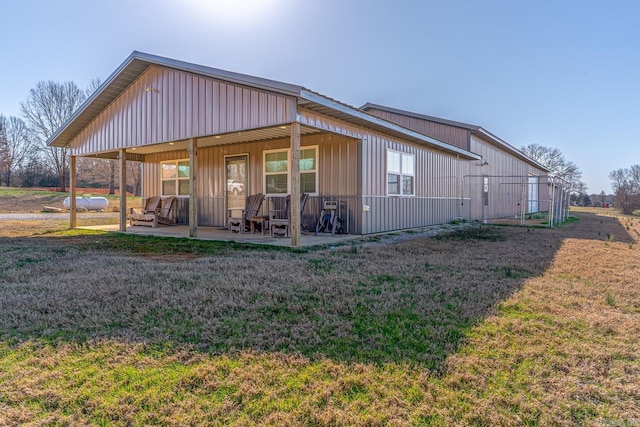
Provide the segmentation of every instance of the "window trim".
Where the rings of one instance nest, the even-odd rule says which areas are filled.
[[[290,153],[289,154],[290,149],[285,148],[283,149],[263,150],[262,176],[263,178],[263,193],[267,196],[281,196],[284,194],[290,194],[290,182],[291,158]],[[266,158],[267,154],[281,153],[282,152],[287,152],[287,168],[286,172],[287,178],[287,189],[286,193],[269,193],[267,190],[267,181],[266,177],[270,175],[280,175],[283,173],[281,171],[277,172],[266,172]]]
[[[315,169],[303,172],[300,169],[300,175],[314,173],[315,175],[315,187],[316,191],[312,193],[306,193],[312,196],[317,196],[319,193],[319,153],[319,145],[313,145],[309,146],[301,146],[300,151],[313,149],[315,152]]]
[[[385,181],[385,195],[393,197],[415,197],[416,191],[416,167],[415,154],[387,148],[385,154],[386,154],[385,161],[385,172],[384,177]],[[388,177],[390,173],[389,170],[389,152],[396,153],[400,156],[399,171],[392,174],[400,176],[398,184],[399,188],[399,193],[389,193],[389,184]],[[405,176],[413,178],[413,193],[409,194],[404,194],[403,185],[403,179]],[[403,173],[403,157],[408,157],[412,158],[413,168],[413,173]]]
[[[263,166],[262,170],[263,184],[263,191],[266,196],[274,197],[292,193],[291,192],[291,148],[282,148],[280,149],[263,150]],[[269,175],[278,175],[283,173],[281,172],[266,172],[266,155],[280,152],[287,152],[287,169],[286,173],[287,177],[287,193],[267,193],[267,182],[266,177]],[[319,195],[319,145],[312,145],[310,146],[301,146],[300,151],[313,149],[315,151],[316,159],[315,169],[304,172],[300,171],[300,175],[307,173],[315,173],[315,185],[316,191],[313,193],[307,193],[313,196]]]
[[[181,158],[183,159],[168,160],[160,162],[160,172],[159,170],[160,178],[160,195],[163,197],[170,196],[174,196],[180,198],[188,198],[190,194],[182,195],[179,194],[179,187],[180,181],[189,181],[189,177],[180,178],[178,172],[178,167],[179,163],[189,162],[189,158]],[[163,182],[172,180],[170,179],[163,179],[162,175],[163,169],[163,164],[174,164],[176,167],[176,178],[172,179],[175,183],[176,187],[176,194],[165,194],[163,191]],[[188,173],[191,174],[191,169]]]

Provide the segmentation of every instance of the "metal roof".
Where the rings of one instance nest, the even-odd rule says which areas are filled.
[[[493,143],[510,152],[511,154],[516,156],[536,167],[549,173],[550,170],[525,154],[521,151],[502,139],[491,133],[480,126],[441,118],[398,109],[371,103],[367,103],[359,109],[366,111],[375,109],[405,116],[429,121],[448,125],[465,129],[471,132],[472,134],[481,136]]]
[[[367,113],[363,111],[307,90],[302,90],[301,97],[307,101],[304,106],[325,115],[333,117],[371,129],[426,145],[439,150],[447,152],[451,154],[463,156],[468,159],[480,159],[480,156],[463,149],[454,146],[380,118]]]
[[[47,145],[64,147],[125,90],[151,65],[157,65],[213,78],[235,84],[247,86],[297,98],[300,106],[337,119],[412,141],[443,151],[470,159],[480,159],[478,155],[371,115],[361,110],[304,88],[300,86],[204,66],[140,52],[134,51],[48,140]]]
[[[410,117],[453,126],[463,128],[471,131],[480,129],[480,126],[465,123],[441,118],[417,113],[398,109],[377,104],[367,103],[359,109],[367,111],[371,109],[376,109],[409,117]]]

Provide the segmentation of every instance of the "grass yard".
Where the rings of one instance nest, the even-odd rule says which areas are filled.
[[[199,425],[577,425],[640,426],[640,310],[639,255],[640,219],[579,212],[580,219],[554,229],[483,226],[429,238],[420,236],[388,245],[371,240],[332,249],[287,250],[222,243],[65,230],[63,226],[37,230],[37,236],[0,228],[0,307],[0,424]]]
[[[63,208],[63,202],[65,198],[69,197],[69,192],[58,192],[56,188],[26,188],[0,187],[0,213],[16,213],[39,212],[43,211],[44,206],[50,206]],[[117,189],[115,195],[109,195],[107,189],[77,188],[77,197],[81,197],[86,194],[97,197],[106,197],[109,201],[109,206],[106,211],[117,211],[119,204],[119,194]],[[129,195],[127,195],[127,207],[140,208],[142,198]]]

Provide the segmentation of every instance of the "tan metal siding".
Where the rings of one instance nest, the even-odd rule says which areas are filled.
[[[471,151],[482,156],[482,161],[476,161],[470,162],[469,170],[465,179],[465,193],[471,198],[468,210],[469,219],[474,220],[483,219],[482,206],[482,179],[479,175],[489,175],[489,204],[486,210],[487,218],[514,216],[521,214],[521,203],[527,198],[526,191],[529,175],[546,176],[546,172],[536,168],[521,160],[512,156],[489,142],[473,134],[470,139]],[[544,185],[540,184],[539,191],[540,200],[546,198],[546,180]],[[540,202],[540,208],[544,209],[549,206]],[[487,165],[481,166],[486,161]]]
[[[369,206],[369,212],[362,212],[363,230],[364,234],[416,227],[449,222],[455,218],[461,216],[460,195],[460,179],[467,169],[468,161],[434,151],[418,145],[409,143],[372,132],[363,144],[363,204]],[[386,196],[386,168],[387,148],[414,155],[415,168],[414,173],[415,196]]]
[[[531,173],[545,175],[541,171],[510,155],[489,142],[475,136],[471,137],[471,150],[483,156],[483,160],[468,161],[373,131],[353,126],[316,114],[303,112],[304,123],[315,127],[331,129],[334,133],[321,133],[302,136],[302,146],[318,145],[319,185],[319,196],[310,198],[302,222],[312,229],[324,200],[338,200],[342,209],[340,216],[346,221],[349,232],[366,234],[449,222],[458,216],[470,220],[483,219],[481,174],[523,177]],[[289,148],[289,138],[281,138],[266,141],[201,148],[199,152],[199,164],[198,189],[200,224],[219,226],[224,225],[225,197],[224,156],[248,153],[249,157],[249,193],[263,191],[262,173],[263,150]],[[415,197],[386,196],[386,152],[388,148],[415,155]],[[517,213],[517,204],[521,197],[520,189],[509,178],[499,179],[490,178],[490,204],[487,210],[487,218]],[[148,155],[146,160],[157,164],[145,166],[145,194],[159,194],[159,160],[186,158],[186,152]],[[368,212],[362,209],[363,205],[369,206]],[[489,166],[481,166],[483,161],[487,161]],[[183,205],[187,199],[181,199]]]
[[[389,112],[376,109],[370,109],[366,111],[373,115],[388,121],[439,140],[462,149],[469,150],[469,131],[465,129],[449,125]]]
[[[162,142],[181,140],[195,137],[288,123],[294,120],[295,112],[295,99],[288,98],[166,68],[150,67],[119,97],[70,142],[73,152],[77,155],[109,151]]]
[[[348,137],[330,134],[315,134],[301,136],[301,147],[318,146],[318,196],[309,201],[305,213],[308,226],[314,225],[320,212],[323,200],[341,200],[344,210],[343,216],[350,219],[350,232],[360,232],[355,227],[359,227],[361,207],[361,203],[358,193],[358,172],[357,159],[358,141]],[[291,147],[288,137],[275,140],[199,148],[198,157],[197,195],[199,204],[199,220],[200,225],[223,226],[225,217],[225,193],[226,189],[225,168],[225,156],[241,155],[248,154],[249,158],[248,194],[263,192],[263,151]],[[161,194],[161,162],[188,158],[188,152],[183,150],[146,155],[144,165],[143,198]],[[179,198],[177,206],[187,206],[188,198]]]

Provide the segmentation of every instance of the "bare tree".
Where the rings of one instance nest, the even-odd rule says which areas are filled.
[[[570,161],[567,161],[559,149],[551,147],[546,147],[536,144],[530,144],[520,149],[523,153],[547,168],[556,176],[565,180],[569,183],[570,193],[578,194],[586,192],[586,185],[582,180],[582,173],[576,164]]]
[[[111,195],[115,194],[116,178],[119,168],[117,160],[105,160],[108,164],[108,174],[109,194]],[[91,81],[85,92],[87,98],[91,97],[94,93],[100,86],[101,82],[100,78],[95,78],[91,80]]]
[[[623,214],[632,214],[635,210],[640,209],[640,165],[634,165],[629,168],[620,169],[612,171],[609,176],[612,181],[612,186],[615,194],[616,206],[622,209]]]
[[[117,161],[115,160],[109,160],[109,194],[111,195],[115,194],[116,178],[116,174],[118,173],[119,169],[119,165]]]
[[[24,122],[19,118],[11,116],[8,120],[4,116],[0,115],[0,170],[3,174],[5,183],[7,187],[11,185],[11,177],[13,172],[22,166],[32,152],[31,148],[32,146],[28,137],[28,131]]]
[[[109,185],[110,194],[115,194],[116,187],[119,185],[119,161],[91,158],[78,158],[78,181],[87,184],[90,186],[98,186],[102,187]],[[142,175],[141,172],[141,163],[134,161],[127,161],[127,184],[128,191],[138,196],[141,194]]]
[[[2,115],[0,115],[0,170],[4,170],[7,157],[8,157],[8,149],[7,130],[7,126],[8,126],[6,118]]]
[[[127,182],[131,183],[132,189],[131,187],[132,193],[136,196],[141,196],[142,174],[142,163],[134,161],[127,161]]]
[[[96,90],[100,87],[101,83],[101,79],[99,78],[96,78],[92,79],[87,88],[85,91],[86,98],[87,98],[91,97]]]
[[[109,168],[110,164],[109,160],[89,157],[79,157],[77,163],[77,185],[83,187],[98,187],[103,188],[108,184],[109,176]]]
[[[59,83],[52,81],[40,81],[30,92],[27,100],[21,104],[21,110],[26,120],[32,140],[38,144],[41,152],[58,177],[60,191],[66,191],[66,185],[68,166],[69,152],[68,148],[48,147],[46,142],[65,122],[81,104],[85,98],[85,93],[78,88],[74,82]]]

